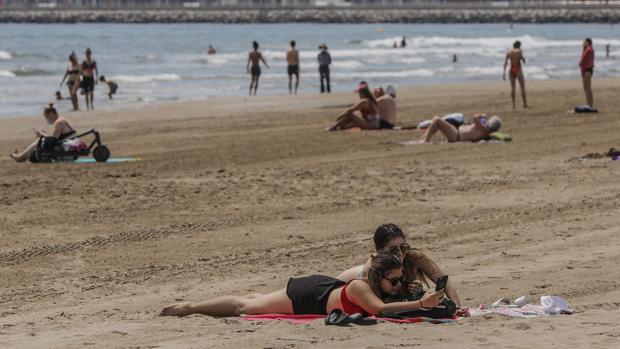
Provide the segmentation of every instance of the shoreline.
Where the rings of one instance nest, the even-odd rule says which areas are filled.
[[[127,10],[111,9],[58,9],[52,10],[38,9],[34,10],[6,9],[0,10],[0,23],[228,23],[232,24],[245,23],[381,23],[608,23],[612,24],[620,22],[620,7],[568,8],[553,8],[528,7],[524,8],[400,8],[396,9],[374,8],[342,8],[280,9],[166,9],[162,10],[154,9]]]

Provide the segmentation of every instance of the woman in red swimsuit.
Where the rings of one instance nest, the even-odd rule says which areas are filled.
[[[356,104],[349,108],[337,118],[336,124],[328,129],[328,131],[335,131],[358,127],[362,129],[380,129],[380,118],[378,114],[378,105],[374,96],[371,92],[368,85],[365,81],[361,81],[355,91],[359,93],[360,100]]]
[[[593,107],[593,94],[591,86],[591,82],[593,73],[595,55],[593,47],[591,38],[586,38],[583,43],[583,49],[579,64],[581,72],[582,79],[584,91],[586,96],[587,104],[591,107]]]
[[[437,306],[443,296],[443,291],[427,293],[419,301],[384,303],[383,299],[395,295],[399,292],[403,278],[402,265],[398,258],[390,254],[380,254],[373,257],[366,278],[353,280],[348,283],[331,277],[319,275],[289,279],[287,287],[269,294],[256,294],[243,297],[235,296],[224,296],[201,302],[194,303],[190,302],[176,303],[165,307],[159,314],[165,316],[184,316],[197,313],[213,316],[238,316],[242,314],[252,315],[265,314],[314,314],[325,315],[338,308],[348,314],[360,313],[377,315],[382,312],[387,313],[424,308],[431,308]]]

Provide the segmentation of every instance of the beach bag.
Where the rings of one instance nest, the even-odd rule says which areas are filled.
[[[460,113],[451,113],[453,114],[448,114],[443,116],[442,119],[447,122],[451,124],[457,128],[465,123],[465,118],[464,114]]]
[[[399,319],[416,318],[423,317],[437,319],[441,319],[452,318],[457,311],[457,307],[455,303],[451,300],[445,297],[440,304],[433,308],[426,309],[424,308],[419,309],[402,311],[390,313],[381,313],[380,317]]]
[[[575,107],[574,112],[577,113],[597,113],[598,111],[597,109],[592,107],[588,105],[579,105]]]
[[[66,152],[71,152],[69,151],[78,152],[87,149],[87,145],[83,140],[78,138],[74,138],[74,139],[65,140],[62,144],[63,150]]]

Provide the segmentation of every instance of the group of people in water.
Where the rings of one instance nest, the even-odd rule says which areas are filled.
[[[199,302],[179,302],[167,306],[160,312],[161,316],[184,316],[196,313],[220,317],[231,316],[269,314],[293,314],[298,315],[311,314],[326,315],[336,309],[348,314],[379,315],[402,311],[434,308],[441,303],[444,297],[449,298],[459,309],[462,305],[455,286],[449,279],[444,288],[433,291],[423,289],[446,275],[424,252],[413,248],[407,243],[405,234],[397,225],[389,223],[381,225],[375,230],[373,238],[376,252],[364,264],[347,269],[335,277],[323,275],[314,275],[289,279],[286,287],[267,294],[256,293],[242,296],[233,295],[223,296]],[[469,315],[467,309],[461,308],[456,315],[465,316]]]
[[[88,47],[85,52],[85,59],[80,63],[75,52],[72,52],[69,56],[69,62],[60,84],[61,88],[65,81],[67,87],[73,110],[75,111],[79,110],[78,92],[81,88],[81,92],[85,97],[86,106],[87,110],[94,110],[94,93],[95,85],[99,82],[105,83],[108,87],[108,96],[110,100],[118,88],[118,84],[114,81],[106,80],[105,76],[99,74],[97,63],[92,56],[92,50]],[[64,99],[61,92],[57,90],[55,99],[60,100]]]

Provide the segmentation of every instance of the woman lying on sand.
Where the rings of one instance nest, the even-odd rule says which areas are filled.
[[[368,84],[364,81],[361,81],[355,91],[359,93],[360,101],[348,109],[337,118],[337,123],[328,129],[328,131],[335,131],[358,127],[362,129],[380,129],[380,120],[378,112],[378,105],[376,100],[369,88]]]
[[[287,287],[269,294],[254,294],[243,297],[237,296],[224,296],[197,303],[186,302],[173,304],[166,307],[161,311],[160,316],[183,316],[198,313],[213,316],[238,316],[242,314],[252,315],[265,314],[317,314],[326,315],[335,309],[339,309],[348,314],[362,313],[376,315],[383,313],[429,308],[437,306],[443,296],[443,291],[428,293],[418,301],[385,303],[381,300],[387,296],[394,296],[400,291],[403,280],[402,264],[397,257],[389,254],[379,254],[371,258],[369,269],[365,278],[352,280],[348,283],[328,276],[316,275],[305,277],[289,279]]]
[[[389,253],[398,257],[403,266],[404,278],[399,296],[409,299],[417,298],[415,296],[423,291],[422,282],[428,286],[428,278],[434,282],[440,277],[446,274],[429,258],[423,253],[417,250],[412,250],[406,242],[404,233],[399,227],[394,224],[390,223],[379,226],[376,230],[373,238],[377,253]],[[353,267],[343,272],[337,276],[337,279],[348,282],[356,278],[365,276],[371,268],[372,257],[366,264]],[[446,294],[460,309],[461,305],[460,299],[455,288],[449,280],[446,287]]]
[[[463,125],[458,128],[438,116],[433,117],[431,125],[426,131],[418,143],[430,143],[432,136],[438,131],[442,133],[449,142],[477,142],[487,138],[489,134],[498,131],[502,125],[500,117],[495,116],[491,117],[487,123],[485,114],[479,114],[474,116],[473,117],[473,124]]]
[[[24,162],[30,158],[31,158],[39,142],[39,137],[53,137],[55,142],[60,142],[69,136],[76,133],[68,121],[64,118],[59,116],[55,108],[50,103],[49,107],[44,110],[44,116],[48,124],[52,125],[52,131],[51,135],[42,130],[35,130],[37,140],[30,145],[20,154],[17,149],[9,156],[17,162]]]

